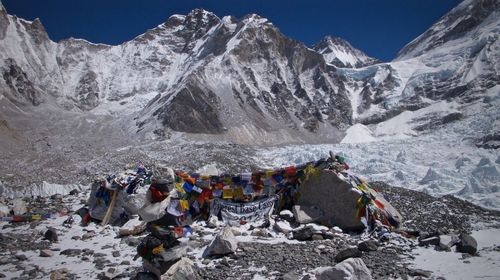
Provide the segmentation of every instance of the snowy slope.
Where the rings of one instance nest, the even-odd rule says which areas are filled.
[[[322,41],[317,44],[313,46],[313,49],[324,56],[326,61],[329,63],[339,67],[358,68],[375,64],[379,62],[377,59],[370,57],[360,50],[355,48],[350,44],[346,41],[338,37],[326,36]]]

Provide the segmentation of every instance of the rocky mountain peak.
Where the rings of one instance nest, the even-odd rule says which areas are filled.
[[[220,22],[220,18],[215,15],[214,13],[207,11],[203,9],[198,8],[191,11],[191,12],[186,15],[184,23],[188,26],[201,28],[206,27],[210,28],[211,27],[219,23]]]
[[[324,56],[327,62],[336,66],[346,68],[358,68],[379,63],[380,61],[374,58],[370,57],[360,50],[355,48],[349,43],[345,40],[341,38],[328,35],[317,44],[313,46],[313,49]]]
[[[488,21],[494,22],[497,21],[500,13],[500,2],[493,0],[465,0],[460,4],[445,15],[425,32],[405,46],[398,54],[398,60],[418,56],[429,51],[445,44],[450,41],[460,38],[481,26],[485,26]]]
[[[175,14],[171,16],[170,16],[164,24],[167,27],[173,27],[181,25],[184,23],[186,16],[184,15]]]
[[[254,26],[258,26],[265,23],[269,23],[270,24],[269,20],[266,18],[264,18],[256,14],[248,14],[241,19],[241,23],[247,25]]]

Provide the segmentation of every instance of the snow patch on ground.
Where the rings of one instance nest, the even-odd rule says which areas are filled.
[[[434,276],[442,276],[447,278],[451,276],[454,279],[462,279],[466,280],[473,279],[498,279],[500,276],[500,255],[498,251],[500,244],[500,229],[491,228],[484,230],[474,231],[472,235],[478,243],[478,250],[479,256],[465,257],[460,253],[456,252],[443,252],[437,251],[432,248],[419,247],[414,251],[416,258],[411,265],[415,268],[432,271]]]

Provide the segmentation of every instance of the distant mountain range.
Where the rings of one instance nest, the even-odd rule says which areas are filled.
[[[312,48],[285,36],[268,20],[252,13],[239,20],[231,16],[220,18],[206,10],[196,9],[185,15],[173,15],[165,22],[130,41],[114,46],[95,44],[77,38],[52,42],[39,19],[30,22],[11,15],[0,5],[0,97],[2,128],[12,132],[1,137],[4,144],[19,141],[8,135],[29,130],[36,132],[41,122],[68,122],[55,118],[44,121],[39,111],[63,112],[67,118],[87,116],[119,120],[128,138],[163,139],[179,134],[188,139],[203,139],[249,144],[259,144],[339,142],[346,129],[355,123],[376,124],[406,111],[423,108],[441,100],[454,100],[465,103],[482,98],[482,94],[499,83],[499,65],[500,3],[493,0],[466,0],[447,14],[425,32],[402,49],[395,61],[383,63],[354,48],[346,41],[328,36]],[[25,116],[31,114],[32,122]]]

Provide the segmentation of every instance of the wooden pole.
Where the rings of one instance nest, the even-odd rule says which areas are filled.
[[[117,187],[114,191],[112,198],[107,210],[106,214],[101,223],[101,226],[104,226],[108,224],[110,219],[112,215],[112,213],[116,203],[118,192],[120,191],[120,187]]]

